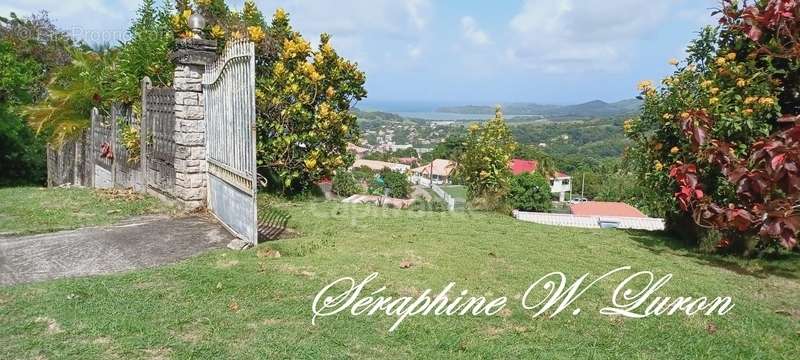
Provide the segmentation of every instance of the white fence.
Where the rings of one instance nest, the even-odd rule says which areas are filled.
[[[664,219],[656,218],[615,217],[609,216],[578,216],[570,214],[561,214],[539,213],[514,211],[514,217],[519,220],[541,224],[559,226],[585,228],[602,228],[604,223],[620,229],[632,229],[652,231],[665,230],[665,224]]]
[[[455,200],[453,197],[438,186],[434,184],[431,188],[438,196],[444,200],[447,205],[449,211],[454,211],[455,207]]]

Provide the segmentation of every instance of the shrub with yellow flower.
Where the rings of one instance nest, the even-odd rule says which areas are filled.
[[[220,39],[224,37],[225,35],[225,31],[218,23],[211,28],[211,36],[216,39]]]
[[[256,43],[258,43],[262,41],[266,38],[266,34],[263,29],[259,26],[251,26],[247,28],[249,37],[250,40]]]

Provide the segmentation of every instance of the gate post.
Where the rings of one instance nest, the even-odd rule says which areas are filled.
[[[147,137],[149,133],[150,120],[147,115],[148,113],[147,94],[151,87],[152,83],[149,77],[145,76],[141,82],[142,101],[140,119],[140,164],[141,168],[140,170],[141,174],[140,179],[143,194],[148,192],[148,183],[149,179],[148,172],[147,143]]]
[[[191,209],[204,207],[207,199],[206,130],[202,76],[205,70],[205,66],[216,59],[216,41],[198,39],[178,40],[176,51],[171,54],[171,58],[176,65],[173,84],[175,92],[175,195],[178,201],[185,207]]]

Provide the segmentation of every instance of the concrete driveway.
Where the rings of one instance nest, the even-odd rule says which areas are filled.
[[[210,249],[223,248],[234,238],[217,223],[198,217],[172,218],[164,216],[150,216],[131,219],[113,226],[97,227],[54,233],[26,236],[0,237],[0,286],[67,277],[77,277],[120,272],[172,263],[194,256]]]

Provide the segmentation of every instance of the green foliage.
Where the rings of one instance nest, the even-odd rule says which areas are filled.
[[[689,48],[690,53],[685,64],[677,64],[673,75],[663,80],[663,86],[658,90],[647,80],[639,85],[646,103],[639,118],[627,120],[624,127],[627,136],[635,143],[626,154],[642,187],[652,190],[646,199],[647,205],[657,216],[668,217],[677,216],[681,213],[673,194],[678,191],[675,181],[669,176],[669,169],[677,164],[688,163],[706,163],[705,155],[699,153],[691,138],[684,136],[684,121],[694,122],[691,114],[706,114],[711,118],[715,119],[710,133],[704,135],[737,145],[732,149],[737,156],[745,155],[750,145],[773,131],[780,113],[774,94],[776,90],[772,79],[776,76],[774,68],[766,67],[753,60],[737,61],[736,51],[747,51],[747,45],[743,43],[733,50],[727,40],[731,34],[723,35],[712,29],[705,29]],[[737,201],[736,194],[726,190],[724,177],[720,172],[709,171],[699,180],[706,188],[705,195],[720,203],[729,204]]]
[[[410,206],[407,210],[416,211],[439,212],[448,212],[447,204],[437,198],[430,200],[431,201],[421,198],[417,198]]]
[[[449,136],[442,142],[436,145],[432,151],[425,154],[422,157],[423,162],[430,162],[435,159],[458,160],[463,155],[467,138],[466,134],[454,135]]]
[[[137,17],[128,31],[130,39],[120,46],[113,70],[113,83],[110,95],[115,101],[127,104],[138,104],[141,100],[141,80],[146,76],[150,78],[155,86],[169,86],[172,82],[174,66],[168,57],[174,46],[174,38],[170,30],[170,7],[166,1],[160,8],[156,8],[155,0],[144,0],[137,12]]]
[[[72,63],[57,70],[47,88],[47,98],[40,102],[26,108],[25,114],[32,128],[39,134],[43,134],[51,144],[58,145],[63,143],[65,139],[72,138],[78,135],[89,126],[91,109],[95,107],[106,109],[110,108],[109,85],[110,72],[113,67],[114,53],[110,51],[100,53],[81,49],[72,49],[70,53],[72,57]]]
[[[549,182],[545,177],[538,173],[527,173],[512,177],[509,196],[509,204],[515,209],[525,211],[546,212],[552,208],[552,201],[551,188]]]
[[[332,180],[332,191],[336,194],[343,197],[348,197],[360,193],[364,190],[361,184],[352,173],[340,168],[336,173]]]
[[[395,198],[409,198],[411,191],[411,184],[408,180],[408,177],[404,174],[389,170],[385,170],[380,174],[384,182],[386,189],[388,189],[388,196]]]
[[[463,180],[468,189],[468,200],[472,201],[475,207],[492,209],[500,207],[503,199],[508,192],[511,173],[508,167],[508,163],[517,146],[516,142],[498,107],[494,118],[483,125],[473,124],[469,129],[469,134],[466,139],[464,152],[461,157],[456,172]]]
[[[272,42],[279,45],[273,61],[268,56],[260,62],[257,85],[258,134],[258,160],[260,170],[273,174],[272,178],[280,180],[272,186],[285,192],[300,191],[322,177],[330,176],[334,169],[347,165],[346,144],[358,138],[356,118],[350,111],[351,104],[367,96],[364,87],[365,77],[355,64],[340,57],[330,45],[330,38],[326,33],[321,36],[318,50],[312,50],[309,43],[288,25],[288,16],[280,9],[275,15],[268,31]]]
[[[64,33],[57,30],[44,13],[21,18],[12,13],[9,18],[0,17],[0,165],[0,185],[33,184],[43,184],[45,180],[45,144],[27,124],[22,114],[23,108],[42,97],[49,76],[53,70],[69,61],[69,57],[66,49],[71,43]]]

